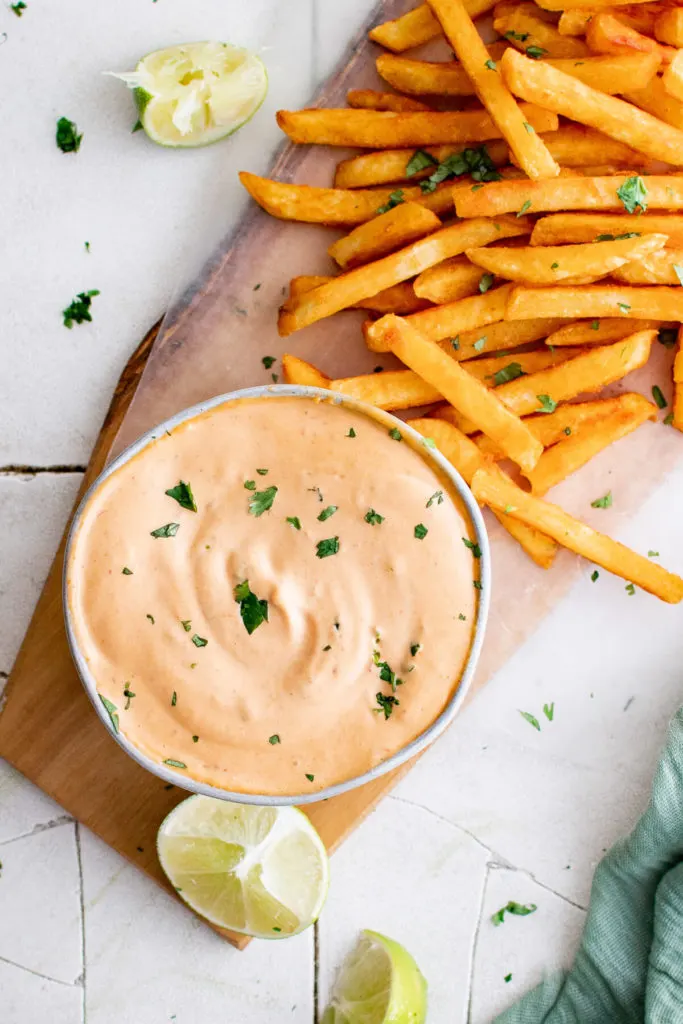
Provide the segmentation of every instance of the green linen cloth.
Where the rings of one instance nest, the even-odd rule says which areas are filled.
[[[683,1024],[683,711],[681,707],[670,725],[667,743],[656,772],[649,805],[631,834],[614,845],[597,867],[592,886],[590,905],[580,946],[571,971],[546,980],[515,1005],[495,1019],[494,1024]]]

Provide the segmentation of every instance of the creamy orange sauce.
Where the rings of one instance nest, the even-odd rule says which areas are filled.
[[[151,760],[179,765],[188,777],[236,792],[279,795],[315,791],[367,771],[423,732],[442,711],[456,689],[470,648],[477,605],[478,562],[462,539],[475,540],[467,511],[423,448],[391,437],[386,425],[352,409],[305,398],[270,398],[238,400],[211,410],[163,435],[118,469],[92,494],[74,538],[68,563],[67,592],[76,640],[122,734]],[[182,482],[190,484],[196,512],[164,493]]]

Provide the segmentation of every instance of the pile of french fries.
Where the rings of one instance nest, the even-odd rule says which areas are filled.
[[[350,147],[358,153],[338,163],[332,188],[280,183],[244,172],[239,176],[252,197],[276,218],[345,227],[349,231],[327,250],[341,271],[336,275],[294,277],[277,325],[283,337],[348,308],[368,310],[363,335],[371,351],[393,353],[406,368],[336,380],[290,354],[282,359],[286,381],[331,389],[389,410],[417,410],[411,425],[438,447],[536,564],[548,569],[560,544],[639,587],[673,604],[683,599],[683,580],[542,499],[549,489],[586,464],[597,452],[657,417],[667,400],[653,387],[654,403],[636,391],[588,399],[647,363],[653,344],[674,348],[673,405],[663,423],[683,431],[683,12],[674,0],[538,0],[429,0],[403,16],[372,29],[369,37],[383,48],[375,60],[379,75],[394,91],[351,90],[348,109],[279,111],[278,124],[294,143]],[[430,62],[404,52],[443,36],[455,59]],[[491,15],[498,40],[485,45],[474,21]]]

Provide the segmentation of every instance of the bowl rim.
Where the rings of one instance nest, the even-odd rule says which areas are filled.
[[[281,384],[238,389],[197,403],[180,411],[144,433],[112,460],[90,485],[80,500],[69,528],[65,549],[62,579],[62,600],[66,633],[70,652],[80,679],[97,715],[109,734],[136,763],[158,778],[188,792],[243,804],[266,806],[306,805],[316,803],[347,792],[385,775],[420,753],[445,731],[459,711],[469,690],[483,645],[490,604],[492,575],[490,550],[487,531],[481,511],[468,485],[447,459],[407,422],[386,411],[333,391],[310,386]],[[420,734],[389,757],[362,774],[333,784],[312,793],[275,795],[237,792],[199,781],[152,759],[135,746],[120,730],[116,732],[97,690],[97,683],[80,649],[74,630],[68,592],[68,575],[72,549],[81,521],[94,493],[111,475],[155,441],[159,435],[220,406],[244,399],[290,397],[329,401],[336,406],[345,406],[409,437],[413,445],[427,461],[431,460],[450,481],[467,510],[481,554],[479,561],[479,577],[481,586],[470,648],[457,688],[439,716]]]

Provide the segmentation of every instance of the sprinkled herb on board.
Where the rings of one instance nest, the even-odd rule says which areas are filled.
[[[608,491],[605,495],[591,502],[591,507],[598,509],[606,509],[611,507],[613,503],[612,491]]]
[[[78,152],[84,134],[78,134],[77,124],[65,117],[60,117],[57,122],[56,129],[56,145],[63,153]]]
[[[18,1],[10,4],[10,8],[18,17],[22,17],[23,11],[27,9],[27,4],[22,0],[16,0]]]
[[[273,366],[276,361],[276,357],[270,356],[264,356],[261,361],[265,369],[268,370]]]
[[[180,506],[193,512],[197,512],[197,507],[190,484],[181,480],[177,485],[165,491],[166,495],[177,501]]]
[[[533,904],[524,905],[514,901],[509,901],[506,905],[492,915],[491,919],[494,925],[499,925],[503,923],[505,918],[505,913],[516,916],[527,916],[533,913],[537,910],[537,905]]]
[[[177,523],[169,523],[150,532],[150,535],[155,538],[163,538],[174,537],[177,533],[181,525]]]
[[[316,556],[321,559],[338,553],[340,548],[339,541],[339,537],[335,535],[335,537],[322,540],[316,544]]]
[[[547,703],[543,705],[543,712],[548,721],[552,722],[554,718],[554,713],[555,703],[553,702],[551,703]]]
[[[540,732],[541,730],[540,724],[537,718],[532,714],[528,712],[519,710],[519,714],[533,727]]]
[[[635,590],[635,585],[632,583],[628,583],[625,587],[626,592],[630,596],[634,596],[636,591]]]
[[[596,582],[598,580],[599,576],[599,572],[598,570],[594,570],[591,575],[591,580],[592,582]]]
[[[69,306],[62,311],[63,321],[64,326],[70,329],[76,324],[81,324],[85,322],[92,322],[92,316],[90,311],[92,303],[92,298],[100,294],[99,290],[90,290],[86,292],[79,293]]]
[[[268,602],[263,599],[259,599],[251,590],[248,579],[236,585],[233,592],[236,603],[240,605],[240,614],[247,633],[251,635],[262,623],[268,621]]]
[[[654,400],[657,405],[659,409],[663,409],[667,407],[668,404],[666,398],[665,398],[661,389],[658,385],[653,385],[652,389],[652,393]]]

